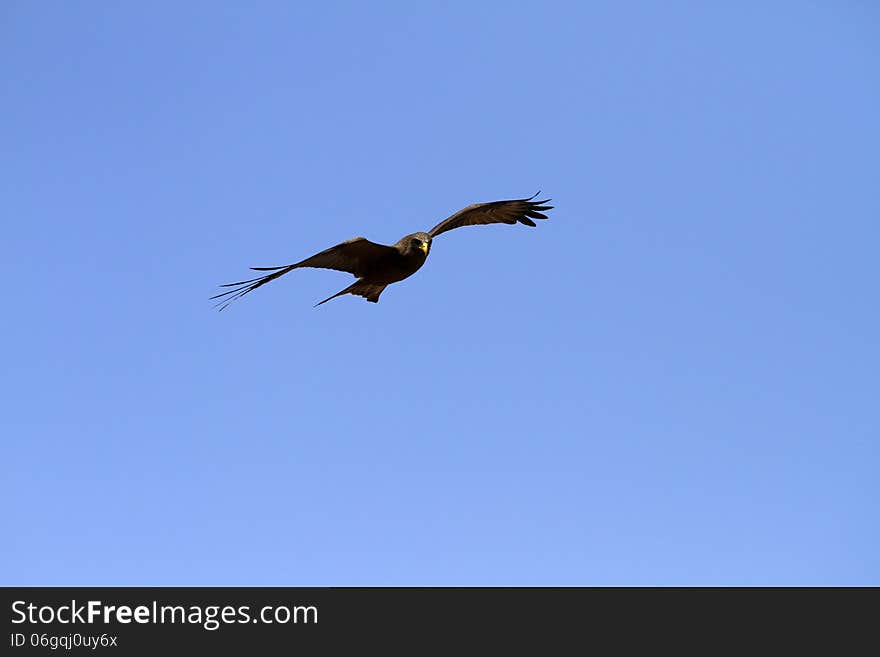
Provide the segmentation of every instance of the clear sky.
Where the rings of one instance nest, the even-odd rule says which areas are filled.
[[[0,175],[3,299],[0,583],[41,585],[880,584],[880,275],[880,11],[874,2],[307,3],[289,2],[7,2],[0,4]],[[357,234],[389,244],[474,202],[528,196],[541,189],[557,208],[537,228],[498,226],[459,229],[436,239],[426,267],[372,304],[350,295],[314,309],[311,305],[350,283],[347,273],[299,270],[217,313],[207,299],[221,283],[246,277],[248,266],[288,264]]]

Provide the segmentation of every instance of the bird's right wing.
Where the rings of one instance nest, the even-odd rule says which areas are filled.
[[[362,237],[357,237],[329,248],[302,261],[292,266],[296,268],[305,267],[332,269],[351,273],[360,278],[366,269],[373,263],[380,259],[398,253],[394,247],[374,243]],[[260,270],[267,270],[270,268],[254,268]]]
[[[374,243],[362,237],[357,237],[329,248],[300,262],[280,267],[252,267],[251,270],[272,272],[256,278],[222,285],[231,289],[211,297],[212,300],[219,299],[217,305],[221,311],[233,301],[240,298],[261,286],[297,268],[307,267],[331,269],[350,273],[360,278],[372,263],[384,257],[398,253],[394,247]]]

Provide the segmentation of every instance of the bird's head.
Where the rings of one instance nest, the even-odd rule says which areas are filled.
[[[430,250],[432,239],[429,234],[422,232],[418,232],[406,236],[401,241],[406,252],[414,254],[418,253],[426,257]]]

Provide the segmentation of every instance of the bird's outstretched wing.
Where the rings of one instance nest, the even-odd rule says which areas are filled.
[[[295,269],[306,267],[331,269],[350,273],[359,278],[378,260],[398,252],[393,247],[374,243],[362,237],[357,237],[329,248],[300,262],[284,266],[274,267],[251,267],[255,271],[265,271],[270,273],[252,279],[221,285],[232,289],[213,296],[212,300],[218,300],[217,305],[221,311],[233,301],[240,298],[267,283]]]
[[[549,199],[534,201],[539,192],[530,198],[498,201],[470,205],[441,222],[429,231],[432,238],[446,231],[465,226],[498,223],[513,224],[520,223],[533,227],[537,225],[531,219],[548,219],[543,212],[549,210],[554,206],[543,205],[551,200]]]

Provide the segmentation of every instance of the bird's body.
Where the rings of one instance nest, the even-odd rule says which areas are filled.
[[[477,204],[467,207],[440,223],[428,232],[417,232],[405,236],[393,245],[378,244],[361,237],[353,238],[294,264],[278,267],[254,267],[253,270],[271,272],[252,279],[224,285],[233,289],[214,296],[222,310],[232,301],[297,268],[310,267],[333,269],[351,273],[359,280],[316,305],[320,305],[339,296],[350,294],[361,296],[375,303],[387,285],[404,280],[419,270],[426,261],[434,237],[449,230],[463,226],[494,223],[536,225],[530,218],[547,219],[542,212],[553,208],[542,204],[548,201],[533,201],[533,198]]]
[[[315,305],[320,305],[339,296],[350,294],[361,296],[374,303],[378,301],[380,295],[387,285],[404,280],[416,272],[425,262],[429,251],[431,238],[426,233],[416,233],[405,236],[394,245],[370,261],[355,275],[359,278],[354,284]],[[420,247],[424,243],[428,247]]]
[[[393,247],[394,251],[388,253],[369,265],[369,267],[360,277],[367,282],[374,283],[389,284],[401,281],[415,273],[426,261],[431,242],[431,237],[425,233],[416,233],[402,237]],[[427,248],[423,250],[418,244],[428,244]]]

